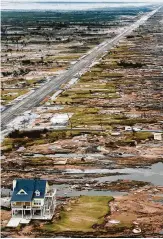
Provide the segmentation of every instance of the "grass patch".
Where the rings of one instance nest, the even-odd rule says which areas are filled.
[[[37,140],[33,140],[27,143],[26,142],[26,146],[31,146],[35,145],[46,144],[47,143],[47,139],[35,139]]]
[[[145,140],[151,138],[153,138],[153,134],[149,132],[136,132],[134,136],[134,139]]]
[[[67,130],[69,131],[64,131],[60,130],[62,131],[56,131],[50,132],[47,134],[47,138],[49,142],[51,142],[62,139],[71,138],[75,136],[81,135],[83,133],[80,131],[75,131]]]
[[[79,53],[80,54],[69,54],[57,56],[53,56],[53,60],[70,60],[77,59],[81,56],[83,55]]]
[[[68,231],[79,231],[86,232],[93,231],[95,230],[91,227],[95,224],[102,224],[104,221],[104,216],[110,212],[110,209],[107,203],[114,199],[112,198],[114,197],[104,196],[82,196],[70,202],[60,213],[60,219],[55,222],[48,224],[44,225],[43,229],[49,231],[61,232]]]
[[[28,160],[28,164],[29,164],[33,166],[40,165],[38,166],[43,166],[50,165],[53,161],[53,159],[52,158],[44,157],[35,157],[37,158],[33,157],[31,158],[29,158],[25,161],[27,162]]]
[[[139,118],[135,118],[133,119],[128,119],[120,120],[118,121],[117,119],[117,124],[123,125],[127,125],[132,126],[136,124],[137,123],[143,123],[141,124],[145,123],[143,124],[150,123],[154,123],[158,122],[154,119],[145,119]]]
[[[29,91],[27,90],[22,90],[18,89],[17,91],[11,90],[3,90],[2,93],[1,100],[5,101],[4,104],[6,104],[20,96],[25,94]]]
[[[32,85],[37,83],[40,79],[33,79],[35,78],[27,80],[26,79],[27,84]]]
[[[2,151],[5,152],[11,151],[13,148],[13,139],[7,138],[5,138],[2,144]]]
[[[57,98],[55,102],[62,104],[70,104],[81,103],[82,105],[82,102],[91,99],[108,99],[117,98],[121,97],[119,95],[115,93],[115,89],[106,89],[104,90],[100,89],[96,89],[98,90],[93,90],[77,92],[74,93],[69,91],[64,93],[60,96]],[[86,92],[88,93],[85,93]]]
[[[134,140],[139,141],[149,139],[153,139],[154,136],[153,135],[151,132],[134,132],[133,134],[131,133],[127,135],[127,140]]]

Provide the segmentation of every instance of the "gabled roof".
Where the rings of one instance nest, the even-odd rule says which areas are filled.
[[[31,201],[36,198],[44,198],[45,194],[46,184],[46,180],[30,179],[17,179],[16,181],[16,185],[14,189],[14,191],[12,195],[11,201],[15,201],[19,202],[23,201],[27,202]],[[22,188],[27,194],[19,194],[19,193]],[[38,196],[36,196],[35,191],[37,191],[37,189],[40,193],[40,195]]]

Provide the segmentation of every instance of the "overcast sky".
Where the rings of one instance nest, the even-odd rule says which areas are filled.
[[[56,2],[60,3],[58,2],[99,2],[97,3],[106,2],[125,2],[123,3],[128,2],[139,2],[137,3],[142,2],[156,2],[156,0],[2,0],[2,3],[9,2],[30,2],[28,1],[33,2]],[[157,2],[163,2],[163,0],[157,0]]]
[[[107,3],[111,2],[111,4],[109,4],[109,7],[118,7],[133,6],[137,7],[146,5],[148,3],[162,2],[163,4],[163,0],[1,0],[1,8],[5,10],[79,10],[98,9],[108,7]],[[83,2],[83,4],[72,4],[75,2]],[[58,4],[62,2],[67,2],[64,4]],[[92,1],[92,4],[87,4],[87,2],[91,3]],[[98,4],[94,4],[95,1]],[[116,4],[117,1],[120,4]]]

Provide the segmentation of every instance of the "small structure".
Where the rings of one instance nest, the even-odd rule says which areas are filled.
[[[125,131],[130,131],[137,132],[142,130],[142,128],[133,127],[129,126],[125,126]]]
[[[48,183],[46,180],[33,179],[18,179],[13,181],[13,192],[11,200],[12,218],[31,219],[39,219],[50,220],[53,216],[56,205],[56,189],[50,190]]]
[[[163,140],[163,133],[154,133],[154,140],[159,140],[159,141]]]
[[[120,132],[111,132],[111,136],[119,136],[120,134]]]
[[[125,131],[132,131],[132,127],[130,126],[125,126]]]

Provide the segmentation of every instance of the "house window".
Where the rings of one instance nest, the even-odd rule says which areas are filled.
[[[38,190],[36,190],[35,193],[36,196],[40,196],[40,191]]]
[[[25,194],[22,190],[19,194]]]
[[[22,189],[16,194],[23,195],[27,195],[27,193]]]
[[[41,201],[34,201],[34,205],[41,205]]]

